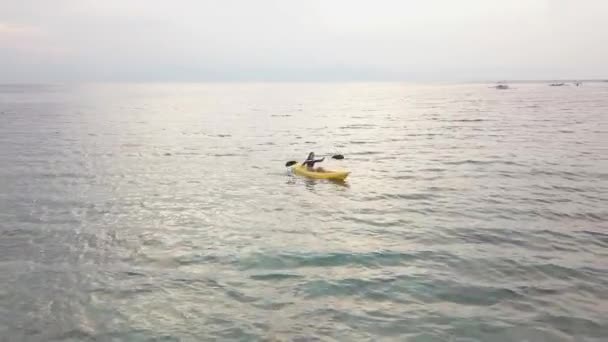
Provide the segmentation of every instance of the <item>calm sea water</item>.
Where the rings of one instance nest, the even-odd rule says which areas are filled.
[[[339,341],[604,341],[608,340],[608,84],[587,84],[580,87],[549,87],[545,84],[522,84],[501,92],[485,84],[449,85],[361,84],[266,84],[0,85],[0,341],[200,341],[204,340]],[[353,172],[346,184],[307,180],[289,174],[284,165],[287,160],[302,160],[311,150],[320,155],[345,154],[344,161],[326,160],[324,168],[347,168]]]

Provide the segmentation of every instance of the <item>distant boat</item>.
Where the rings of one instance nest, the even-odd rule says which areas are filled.
[[[498,84],[500,85],[496,85],[494,88],[501,90],[509,89],[509,86],[505,84]]]
[[[565,86],[565,83],[552,83],[550,84],[548,85],[550,86]]]

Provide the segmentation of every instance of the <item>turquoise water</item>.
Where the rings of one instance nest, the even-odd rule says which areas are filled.
[[[206,84],[0,85],[0,341],[199,341],[204,340],[283,341],[605,341],[608,337],[608,84],[585,84],[581,87],[549,87],[545,84],[523,84],[501,91],[484,84],[439,85],[373,84]],[[320,155],[345,154],[346,160],[325,160],[324,168],[346,168],[353,172],[345,184],[308,180],[289,174],[284,162],[303,159],[311,150]]]

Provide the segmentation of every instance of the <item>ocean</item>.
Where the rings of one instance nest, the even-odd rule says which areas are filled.
[[[586,83],[581,86],[550,87],[545,83],[511,84],[511,89],[497,90],[488,84],[309,83],[108,84],[0,85],[0,341],[606,341],[608,337],[608,83]],[[345,183],[311,180],[291,174],[284,164],[290,160],[301,161],[311,152],[327,157],[320,167],[352,171]],[[344,154],[345,160],[330,159],[333,154]]]

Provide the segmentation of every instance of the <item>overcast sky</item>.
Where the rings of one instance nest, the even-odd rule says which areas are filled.
[[[563,78],[608,78],[608,0],[262,0],[0,0],[0,82],[77,81],[164,81],[267,80],[364,81],[368,80],[433,81]]]

